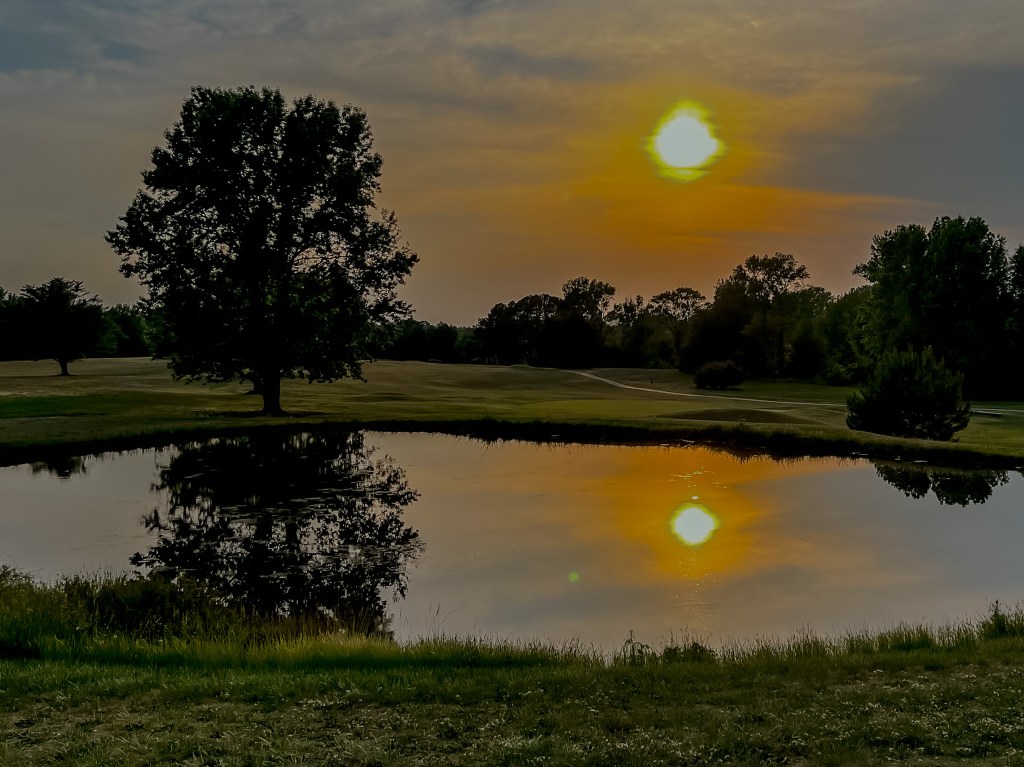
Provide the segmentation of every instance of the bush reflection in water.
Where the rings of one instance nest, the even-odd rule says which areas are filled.
[[[984,504],[990,498],[995,487],[1007,484],[1009,480],[1008,472],[1000,470],[962,470],[922,466],[912,466],[891,462],[873,462],[876,472],[881,479],[900,490],[907,496],[914,499],[922,499],[931,491],[941,504],[967,506],[973,504]]]
[[[147,551],[132,556],[132,564],[149,568],[164,579],[190,579],[211,588],[225,603],[268,621],[277,618],[313,620],[374,633],[385,630],[387,591],[396,599],[405,596],[407,584],[406,564],[420,551],[419,533],[403,523],[403,509],[419,495],[407,485],[404,471],[387,457],[378,457],[358,433],[310,433],[285,435],[272,433],[220,439],[181,446],[167,464],[159,468],[156,490],[166,491],[166,507],[154,509],[143,522],[158,538]]]

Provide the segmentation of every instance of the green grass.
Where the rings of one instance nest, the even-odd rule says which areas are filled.
[[[428,765],[600,765],[927,764],[1016,764],[1024,748],[1019,706],[1024,692],[1024,610],[993,605],[986,618],[949,627],[897,626],[885,632],[819,637],[807,634],[789,639],[710,648],[688,638],[654,649],[627,636],[620,651],[608,658],[580,646],[555,647],[434,637],[406,646],[342,632],[242,635],[234,615],[198,631],[178,628],[159,638],[93,621],[76,641],[54,641],[42,624],[61,625],[80,591],[36,584],[8,569],[0,573],[0,621],[42,631],[36,659],[0,657],[0,766],[47,765]],[[123,580],[92,580],[94,594],[105,585],[128,595]]]
[[[638,389],[621,388],[568,371],[525,367],[466,366],[380,361],[366,365],[365,380],[312,385],[296,380],[283,384],[283,404],[291,415],[283,420],[259,417],[260,398],[245,395],[246,387],[236,384],[203,385],[175,382],[160,361],[99,359],[74,362],[70,379],[57,376],[54,363],[0,362],[0,462],[11,463],[44,457],[47,452],[87,451],[157,444],[170,439],[273,426],[312,427],[328,424],[384,429],[433,430],[497,437],[623,442],[666,442],[692,440],[749,450],[773,450],[782,453],[840,455],[867,453],[881,458],[926,459],[941,463],[1016,466],[1024,460],[1024,403],[976,403],[987,415],[977,415],[956,444],[904,440],[851,431],[845,425],[845,401],[850,389],[783,382],[752,382],[730,392],[702,392],[694,388],[690,377],[668,370],[603,369],[589,372]]]

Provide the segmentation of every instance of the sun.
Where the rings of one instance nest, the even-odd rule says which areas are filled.
[[[719,523],[717,517],[702,506],[696,504],[692,504],[680,509],[674,516],[671,523],[671,528],[676,537],[688,546],[697,546],[706,542],[718,527]]]
[[[692,181],[704,175],[707,167],[715,161],[724,151],[724,145],[714,134],[713,127],[708,120],[708,112],[696,102],[683,102],[675,106],[659,123],[648,139],[647,150],[662,175],[683,181]]]

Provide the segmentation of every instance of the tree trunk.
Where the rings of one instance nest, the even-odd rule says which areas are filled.
[[[281,380],[279,375],[267,375],[259,377],[262,385],[259,392],[263,398],[263,408],[261,412],[263,415],[276,416],[284,415],[280,402]]]
[[[66,359],[58,359],[61,371],[60,376],[70,376],[69,372],[68,367],[70,360]]]

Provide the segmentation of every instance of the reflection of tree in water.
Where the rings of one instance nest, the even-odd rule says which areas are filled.
[[[371,630],[383,626],[385,613],[385,588],[403,597],[407,586],[406,564],[420,550],[418,532],[403,524],[402,510],[418,496],[407,484],[404,471],[388,458],[375,458],[374,448],[365,446],[362,434],[258,435],[223,439],[185,446],[159,471],[157,489],[168,491],[167,509],[155,509],[143,523],[160,537],[147,552],[134,555],[131,563],[188,575],[209,585],[229,601],[262,616],[329,616]]]
[[[877,462],[872,462],[879,477],[899,489],[907,496],[916,499],[924,498],[931,489],[941,504],[965,506],[984,503],[990,498],[994,487],[1008,483],[1007,471],[991,470],[955,470]]]
[[[86,473],[87,469],[86,458],[82,456],[55,456],[48,459],[30,464],[32,474],[36,475],[44,472],[63,480],[70,479],[73,475]]]

